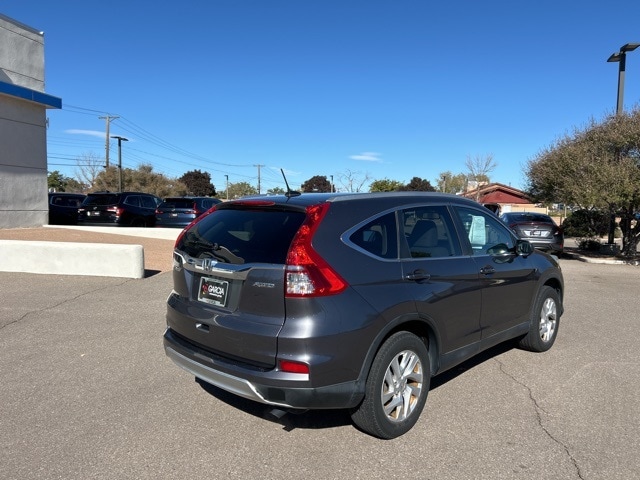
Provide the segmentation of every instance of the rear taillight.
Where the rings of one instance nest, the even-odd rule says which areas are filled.
[[[108,212],[114,212],[117,217],[122,216],[125,211],[125,209],[120,207],[110,207],[105,210]]]
[[[300,297],[333,295],[342,292],[348,285],[340,276],[315,250],[311,244],[314,234],[331,205],[327,203],[307,207],[307,215],[305,220],[295,236],[288,252],[285,269],[286,297]]]

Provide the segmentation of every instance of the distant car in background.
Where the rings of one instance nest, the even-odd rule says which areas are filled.
[[[86,197],[86,195],[78,193],[54,192],[50,192],[48,196],[49,206],[49,224],[56,225],[72,225],[77,223],[78,209],[83,201]]]
[[[155,213],[156,217],[156,227],[170,227],[183,228],[215,205],[221,202],[219,199],[210,197],[168,197],[158,206]]]
[[[509,212],[501,214],[500,219],[507,225],[522,239],[528,240],[535,248],[557,254],[562,254],[564,247],[564,235],[562,230],[549,215],[531,212]]]
[[[162,200],[155,195],[139,192],[97,192],[89,193],[78,210],[78,225],[109,226],[151,227],[155,225],[155,210]]]

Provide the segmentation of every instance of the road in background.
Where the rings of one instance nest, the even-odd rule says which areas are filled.
[[[165,301],[171,289],[171,272],[162,273],[140,280],[109,278],[0,273],[0,478],[5,479],[223,479],[258,478],[281,479],[389,479],[396,478],[445,479],[640,479],[640,352],[638,348],[640,267],[625,265],[597,265],[562,259],[566,282],[566,310],[555,347],[543,355],[500,347],[433,380],[427,406],[419,422],[409,433],[393,441],[379,441],[354,429],[345,411],[315,411],[275,418],[268,407],[237,398],[213,388],[204,388],[166,358],[162,347]]]

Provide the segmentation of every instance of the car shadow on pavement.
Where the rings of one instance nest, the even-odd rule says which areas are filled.
[[[196,377],[195,381],[208,393],[219,400],[233,407],[252,415],[281,425],[285,431],[292,431],[297,428],[308,429],[323,429],[351,425],[351,419],[348,410],[300,410],[281,408],[256,402],[233,394],[208,383]]]
[[[249,414],[281,425],[285,431],[292,431],[297,428],[308,429],[324,429],[352,425],[348,409],[336,410],[298,410],[274,407],[240,397],[208,383],[196,377],[195,381],[210,395],[231,406]],[[506,342],[487,350],[451,369],[431,379],[430,391],[438,388],[477,366],[502,354],[514,348],[514,342]]]

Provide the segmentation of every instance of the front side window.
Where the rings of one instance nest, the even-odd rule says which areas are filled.
[[[477,210],[460,207],[455,209],[463,225],[466,234],[474,254],[480,255],[501,253],[508,250],[512,250],[515,246],[515,240],[513,236],[501,221],[494,216]]]
[[[404,209],[402,213],[404,236],[407,242],[409,255],[412,258],[436,258],[458,256],[462,253],[457,239],[451,218],[445,206],[421,206]]]

